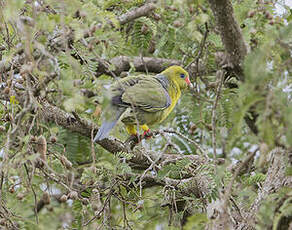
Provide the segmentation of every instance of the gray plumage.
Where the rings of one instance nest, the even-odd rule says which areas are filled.
[[[116,124],[121,116],[125,110],[126,109],[122,109],[120,110],[116,110],[116,112],[115,116],[112,116],[107,119],[104,119],[104,120],[96,135],[94,139],[94,143],[95,142],[99,141],[105,138],[109,135],[109,133],[113,128]],[[109,112],[111,112],[108,110],[107,116],[110,116]]]

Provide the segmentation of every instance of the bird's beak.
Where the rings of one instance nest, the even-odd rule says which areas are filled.
[[[188,76],[185,80],[188,85],[192,84],[191,83],[189,79],[189,78]]]

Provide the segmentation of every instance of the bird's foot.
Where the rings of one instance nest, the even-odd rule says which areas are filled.
[[[139,143],[144,139],[150,139],[153,135],[153,134],[150,130],[149,128],[148,130],[144,131],[144,133],[140,135],[136,134],[135,135],[131,135],[125,142],[126,145],[130,146],[130,149],[132,149]]]
[[[124,144],[130,147],[131,151],[135,146],[136,145],[141,141],[140,137],[136,134],[137,135],[132,135],[126,140]]]
[[[150,129],[147,130],[143,132],[145,133],[142,134],[140,139],[150,139],[153,135],[153,134],[150,130]]]

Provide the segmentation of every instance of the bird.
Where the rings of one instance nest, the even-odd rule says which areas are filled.
[[[139,127],[144,131],[143,135],[149,134],[150,132],[148,125],[152,125],[164,121],[174,108],[178,101],[181,95],[181,91],[186,89],[191,84],[188,72],[180,66],[174,65],[167,68],[159,74],[152,76],[140,74],[140,75],[128,76],[116,81],[109,87],[108,94],[109,104],[108,102],[101,116],[102,124],[97,133],[94,139],[94,143],[108,137],[110,132],[120,119],[125,124],[127,132],[132,136],[137,136],[137,131]]]

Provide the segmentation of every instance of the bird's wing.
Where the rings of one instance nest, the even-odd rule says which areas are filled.
[[[171,105],[171,99],[167,91],[160,82],[156,78],[152,77],[148,77],[143,75],[137,76],[131,76],[116,82],[112,86],[111,90],[112,98],[112,104],[118,106],[125,107],[129,107],[133,106],[148,112],[157,112],[163,110],[167,108]]]
[[[133,84],[125,88],[121,96],[121,101],[130,107],[132,105],[141,109],[148,112],[157,112],[163,110],[167,108],[171,105],[171,99],[167,91],[158,80],[152,77],[144,77],[139,79]]]

